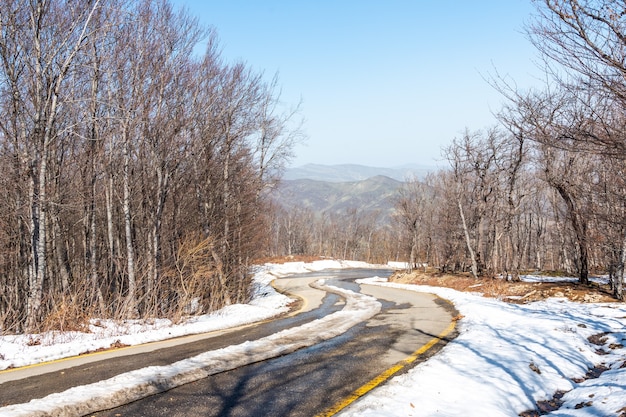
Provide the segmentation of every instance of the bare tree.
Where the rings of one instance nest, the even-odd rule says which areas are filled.
[[[99,0],[69,4],[65,1],[33,2],[25,6],[22,2],[5,0],[1,6],[0,19],[3,37],[0,41],[0,55],[6,79],[12,92],[13,110],[19,119],[18,130],[12,133],[25,153],[20,156],[22,164],[28,167],[30,220],[28,227],[30,235],[30,249],[28,273],[29,290],[26,327],[34,328],[39,318],[48,265],[47,242],[49,222],[49,166],[57,137],[56,125],[59,109],[70,98],[64,95],[65,82],[70,72],[74,70],[74,63],[92,35],[90,22],[96,10],[101,6]]]
[[[280,114],[276,79],[269,82],[243,64],[226,65],[220,60],[215,33],[199,26],[186,12],[176,12],[168,0],[91,0],[77,3],[64,0],[29,2],[0,0],[0,108],[5,116],[0,121],[0,172],[5,186],[0,203],[0,251],[9,255],[0,257],[0,287],[7,296],[0,299],[0,320],[3,329],[34,328],[68,300],[77,311],[122,317],[170,314],[194,297],[203,300],[206,310],[248,298],[249,266],[267,242],[268,208],[264,190],[274,183],[300,134],[289,113]],[[193,53],[199,41],[206,36],[208,44],[203,56]],[[174,285],[167,281],[172,278],[194,281]]]
[[[472,133],[466,132],[461,140],[456,140],[446,149],[446,157],[451,165],[456,185],[456,202],[462,225],[467,249],[470,258],[472,275],[477,278],[485,267],[485,258],[488,253],[486,235],[489,225],[487,212],[493,213],[494,202],[497,195],[499,186],[496,160],[499,154],[499,138],[497,130],[492,129],[483,137],[481,132]],[[467,215],[471,213],[471,219]]]
[[[402,231],[408,235],[410,244],[409,259],[409,271],[418,267],[418,258],[420,255],[420,242],[429,240],[424,235],[420,233],[425,226],[424,222],[427,215],[427,202],[431,197],[430,189],[424,183],[414,178],[408,180],[400,190],[394,205],[396,209],[396,217],[402,228]],[[421,264],[425,267],[427,260],[422,260]]]
[[[587,91],[598,90],[607,93],[622,103],[626,103],[626,66],[623,59],[626,53],[626,24],[624,20],[624,4],[618,0],[567,0],[561,1],[543,0],[537,2],[537,17],[527,28],[530,40],[546,59],[546,64],[550,70],[550,63],[557,63],[560,69],[566,70],[569,76],[576,80],[575,84],[582,83]],[[558,71],[552,69],[550,73],[566,88],[571,83],[558,75]],[[605,139],[592,137],[587,138],[603,143]],[[613,145],[624,146],[616,143]]]
[[[590,212],[586,204],[585,193],[580,189],[587,179],[583,175],[589,167],[589,161],[581,161],[581,156],[561,150],[560,155],[551,148],[544,147],[543,164],[546,182],[553,187],[560,196],[566,208],[566,215],[576,239],[578,255],[576,257],[580,283],[589,284],[589,266],[588,219]]]

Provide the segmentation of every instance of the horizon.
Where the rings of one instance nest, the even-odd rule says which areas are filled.
[[[301,165],[295,166],[290,166],[286,169],[295,169],[310,166],[338,167],[350,166],[370,168],[381,169],[390,169],[415,168],[441,168],[441,165],[432,164],[424,163],[406,163],[398,165],[390,166],[378,166],[356,163],[321,163],[309,162]]]

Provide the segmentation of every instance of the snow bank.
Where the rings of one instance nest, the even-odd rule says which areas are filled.
[[[275,264],[267,263],[264,267],[271,271],[271,274],[278,277],[283,277],[288,275],[301,273],[314,272],[330,269],[361,268],[365,268],[369,269],[376,268],[389,268],[389,265],[379,265],[369,264],[365,262],[357,261],[335,260],[328,259],[330,260],[322,260],[308,263],[306,262],[289,262],[282,264]]]
[[[258,275],[258,281],[253,282],[255,287],[252,301],[248,304],[235,304],[206,315],[188,317],[181,323],[176,324],[167,319],[113,321],[100,319],[92,320],[89,328],[90,332],[48,332],[43,334],[9,335],[0,337],[0,370],[12,367],[20,367],[73,356],[121,344],[130,346],[158,341],[188,335],[205,333],[239,326],[267,319],[287,311],[291,299],[275,291],[269,284],[274,277],[265,272]]]
[[[332,286],[327,286],[320,282],[316,286],[321,289],[339,294],[346,298],[346,304],[342,310],[301,326],[279,332],[264,338],[205,353],[165,366],[153,366],[122,374],[107,380],[88,385],[77,387],[23,404],[14,405],[0,408],[0,415],[7,417],[30,417],[52,415],[60,417],[69,416],[81,416],[96,411],[115,407],[221,372],[282,355],[316,344],[342,334],[353,326],[375,315],[380,311],[381,305],[375,298]]]
[[[617,369],[625,362],[624,349],[605,349],[606,355],[597,355],[596,350],[600,347],[589,343],[587,337],[608,331],[606,345],[622,343],[626,338],[624,323],[626,308],[623,304],[582,304],[556,299],[524,305],[507,304],[496,300],[443,288],[388,283],[383,279],[366,279],[358,282],[388,286],[414,291],[433,293],[451,301],[464,317],[458,325],[459,336],[434,357],[405,374],[392,379],[388,384],[375,390],[343,412],[342,416],[475,416],[516,416],[523,411],[535,409],[537,401],[550,400],[557,391],[569,391],[563,398],[565,402],[561,409],[547,415],[578,416],[617,416],[626,404],[626,369]],[[613,369],[596,378],[577,384],[573,379],[585,377],[586,371],[601,363]]]

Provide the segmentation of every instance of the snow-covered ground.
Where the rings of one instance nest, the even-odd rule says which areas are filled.
[[[619,347],[626,342],[626,304],[580,304],[557,298],[525,305],[509,304],[496,300],[443,288],[392,284],[375,276],[365,281],[370,284],[400,286],[408,290],[434,293],[453,302],[463,317],[458,324],[459,336],[434,357],[376,389],[343,411],[342,416],[515,416],[524,411],[536,408],[536,401],[550,400],[557,391],[564,391],[562,408],[547,415],[554,416],[626,416],[626,348]],[[316,270],[369,266],[362,263],[331,261],[321,261],[307,264],[298,262],[260,267],[255,277],[256,294],[251,304],[231,306],[211,315],[195,317],[176,325],[164,320],[116,323],[102,320],[92,322],[89,333],[53,333],[38,335],[0,336],[0,370],[70,356],[120,343],[130,345],[171,337],[210,331],[265,319],[285,311],[290,300],[274,291],[269,284],[276,276]],[[300,338],[299,343],[309,343],[308,335],[319,333],[309,328],[297,328],[259,340],[203,354],[167,367],[152,367],[119,376],[108,381],[74,389],[25,404],[0,408],[0,416],[34,415],[36,410],[69,409],[68,398],[78,401],[110,394],[113,386],[123,392],[136,391],[129,387],[161,385],[167,380],[172,384],[184,383],[186,379],[205,376],[229,366],[238,366],[237,357],[249,355],[253,351],[259,353],[259,359],[303,345],[282,343],[286,339]],[[329,290],[342,292],[348,301],[343,310],[310,325],[342,331],[377,312],[381,305],[370,297],[362,296],[333,287]],[[586,373],[600,364],[608,368],[599,378],[584,380]],[[590,343],[588,337],[605,333],[602,346]],[[332,326],[322,320],[332,320]]]
[[[248,305],[237,304],[226,307],[215,313],[192,317],[176,325],[167,319],[143,320],[126,320],[122,322],[115,322],[108,320],[92,320],[88,333],[76,332],[50,332],[43,334],[10,335],[2,336],[0,331],[0,370],[40,363],[122,345],[131,346],[187,335],[204,333],[234,327],[268,319],[287,311],[290,299],[276,292],[269,284],[278,277],[290,274],[341,268],[355,268],[369,266],[363,262],[326,260],[312,263],[295,262],[284,264],[272,264],[259,268],[254,278],[254,290],[253,299]]]
[[[535,409],[538,401],[551,400],[556,392],[566,392],[561,399],[564,403],[559,410],[546,414],[550,416],[626,416],[626,347],[626,304],[584,304],[570,302],[564,299],[554,299],[522,305],[513,304],[445,288],[387,283],[384,279],[371,278],[360,282],[433,293],[452,302],[463,317],[458,324],[459,336],[434,357],[369,394],[344,412],[342,416],[515,416],[525,411]],[[583,380],[588,371],[600,365],[609,368],[596,379]],[[605,333],[602,347],[591,343],[588,337]],[[531,281],[538,281],[539,277],[527,277]]]

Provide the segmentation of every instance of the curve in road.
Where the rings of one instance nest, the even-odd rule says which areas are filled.
[[[126,374],[111,379],[112,384],[102,386],[95,390],[98,394],[82,401],[77,401],[79,392],[92,391],[97,387],[80,387],[71,392],[65,391],[59,395],[64,398],[71,397],[73,401],[57,402],[55,415],[83,415],[120,404],[177,386],[228,369],[239,367],[247,363],[261,361],[276,355],[283,355],[309,345],[311,341],[315,343],[344,333],[357,322],[371,319],[376,314],[377,326],[394,326],[393,320],[394,314],[393,309],[388,309],[385,314],[378,314],[382,304],[373,297],[394,298],[399,309],[409,309],[414,308],[398,299],[398,295],[381,294],[381,289],[372,289],[367,286],[361,287],[364,293],[379,293],[373,296],[357,294],[350,289],[339,287],[357,287],[355,284],[341,280],[331,280],[323,289],[339,294],[347,300],[343,309],[323,318],[299,326],[298,331],[288,331],[279,332],[252,342],[247,342],[239,345],[228,354],[223,350],[207,352],[190,359],[181,360],[175,367],[151,369],[152,379],[139,371],[137,376],[142,382],[137,389],[137,380],[128,386],[128,381],[133,379],[132,375]],[[405,353],[406,347],[413,342],[402,341],[400,337],[388,359],[398,363],[373,380],[375,385],[371,382],[341,401],[324,415],[342,408],[365,392],[399,371],[414,360],[397,361],[397,355]],[[307,301],[302,307],[305,312],[312,312],[323,300],[322,291],[310,289],[303,279],[293,281],[286,280],[278,280],[285,290],[297,292]],[[22,416],[43,415],[47,414],[34,401],[26,405],[21,404],[11,410],[8,406],[0,411]],[[422,355],[419,351],[409,355],[408,359]],[[306,343],[301,342],[305,334],[311,335]],[[309,281],[318,278],[310,276]],[[398,368],[403,361],[407,363]],[[425,328],[422,322],[419,328]]]

